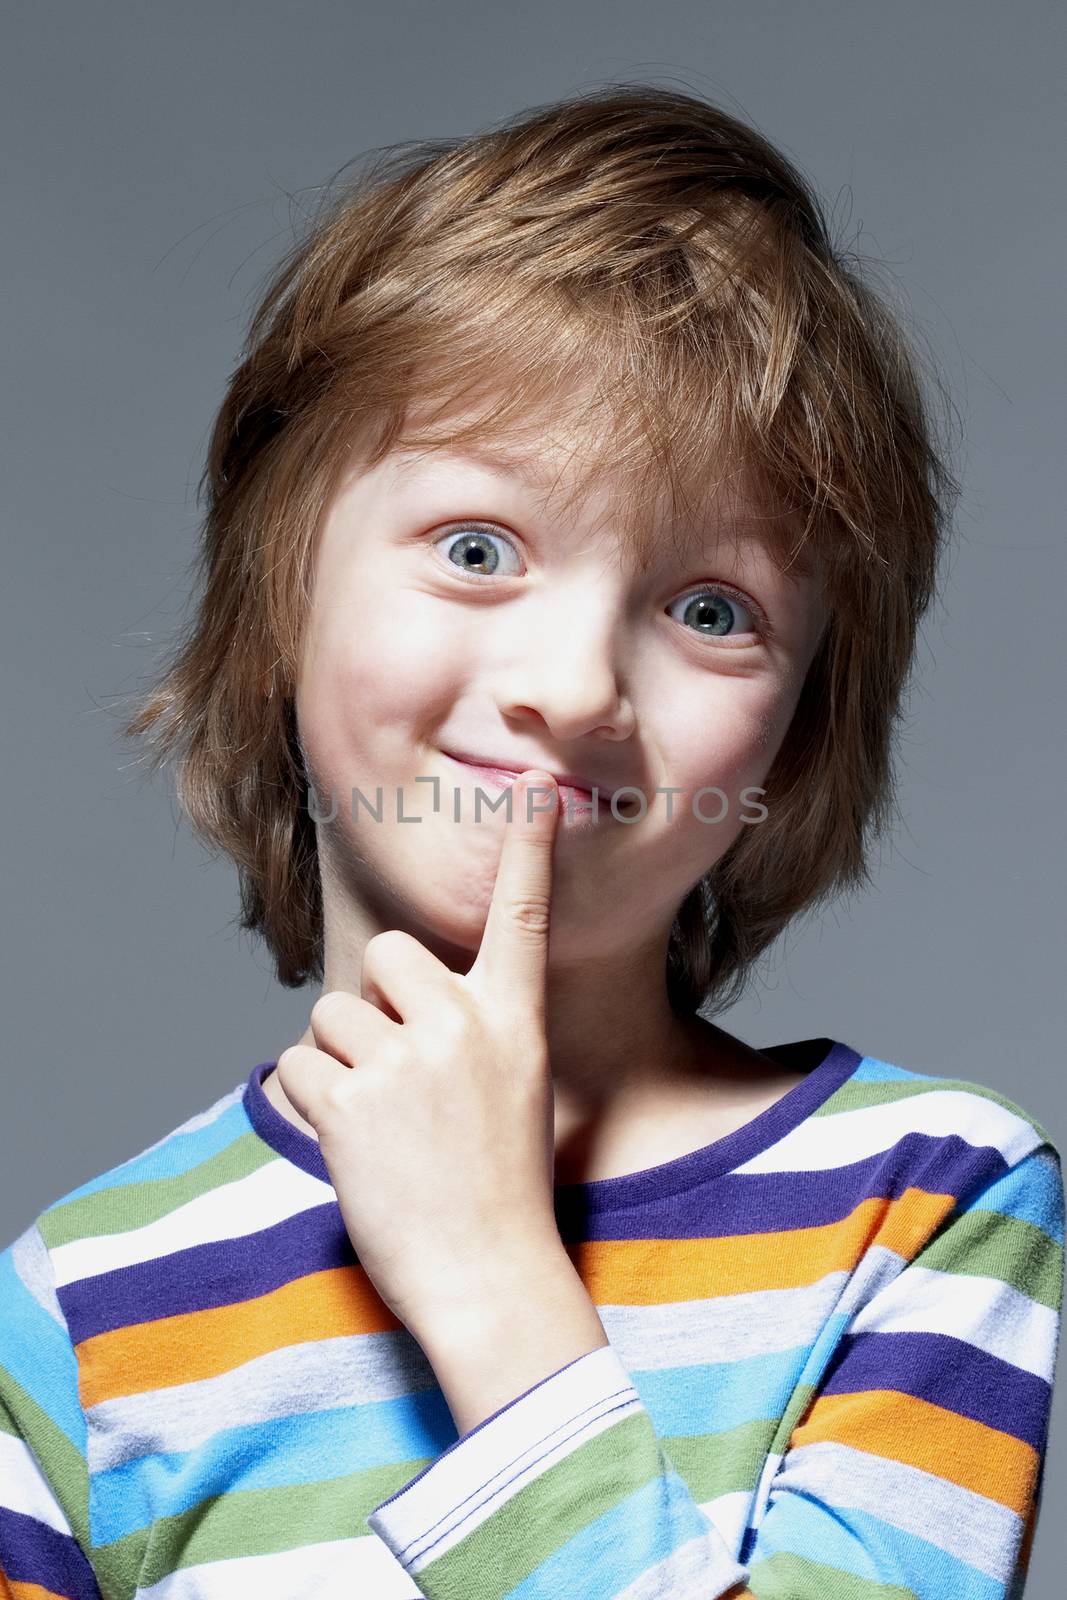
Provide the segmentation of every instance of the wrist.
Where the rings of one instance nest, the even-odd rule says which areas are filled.
[[[489,1277],[447,1303],[429,1307],[409,1327],[433,1368],[461,1435],[556,1371],[609,1342],[598,1312],[562,1245],[558,1250],[527,1261],[523,1270],[513,1261],[507,1273]]]

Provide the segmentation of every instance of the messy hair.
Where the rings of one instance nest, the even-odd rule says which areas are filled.
[[[295,709],[297,670],[309,608],[316,536],[342,477],[397,450],[502,446],[548,417],[580,442],[579,494],[605,471],[618,480],[617,529],[635,561],[648,560],[653,540],[690,523],[717,471],[742,472],[764,508],[766,537],[784,571],[819,572],[828,619],[765,786],[766,819],[745,829],[681,903],[670,935],[665,977],[674,1011],[721,1010],[741,994],[755,959],[797,914],[870,879],[869,848],[895,815],[894,735],[959,487],[937,438],[917,348],[855,252],[833,244],[821,205],[796,168],[757,130],[692,94],[618,83],[533,109],[470,136],[377,147],[363,171],[342,172],[263,291],[213,426],[198,497],[204,510],[197,566],[198,600],[168,665],[122,733],[147,737],[153,770],[172,760],[179,805],[201,838],[238,867],[242,928],[263,936],[283,986],[323,980],[323,908],[316,835]],[[470,419],[456,426],[457,399]]]

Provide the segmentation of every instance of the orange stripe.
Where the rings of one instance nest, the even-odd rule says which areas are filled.
[[[596,1304],[654,1304],[809,1285],[831,1270],[852,1270],[870,1244],[882,1244],[910,1259],[954,1204],[953,1196],[933,1195],[912,1187],[893,1202],[875,1198],[861,1203],[846,1219],[821,1226],[716,1239],[584,1242],[567,1248],[587,1290]],[[311,1274],[254,1299],[135,1324],[87,1338],[78,1344],[81,1403],[85,1409],[109,1399],[214,1377],[271,1350],[333,1337],[400,1329],[404,1325],[386,1308],[363,1269],[354,1265]]]
[[[364,1270],[355,1264],[307,1275],[262,1296],[232,1305],[190,1312],[117,1329],[85,1339],[78,1344],[80,1399],[85,1409],[117,1396],[135,1394],[214,1377],[261,1355],[288,1346],[346,1335],[395,1330],[404,1326],[382,1302]]]
[[[918,1468],[939,1478],[1003,1504],[1025,1517],[1039,1464],[1039,1454],[1027,1442],[928,1401],[896,1391],[876,1390],[855,1394],[833,1394],[817,1397],[804,1421],[795,1428],[789,1440],[790,1449],[826,1439]]]
[[[830,1271],[852,1271],[870,1245],[885,1246],[910,1261],[956,1203],[955,1197],[909,1188],[894,1202],[874,1197],[857,1205],[847,1218],[818,1226],[713,1239],[592,1241],[567,1244],[568,1252],[591,1298],[598,1304],[659,1304],[764,1290],[809,1286]]]
[[[35,1583],[18,1581],[8,1578],[0,1569],[0,1600],[65,1600],[58,1592]]]

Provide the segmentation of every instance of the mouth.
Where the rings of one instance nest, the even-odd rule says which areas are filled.
[[[571,827],[585,825],[613,818],[610,795],[605,796],[599,789],[595,791],[556,779],[562,809],[563,825]],[[473,780],[483,787],[491,787],[499,790],[512,785],[524,769],[512,769],[482,765],[442,751],[446,761],[469,781]],[[636,804],[628,796],[616,803],[619,812],[624,814]]]

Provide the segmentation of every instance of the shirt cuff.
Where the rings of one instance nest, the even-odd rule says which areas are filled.
[[[605,1505],[613,1509],[626,1494],[626,1470],[597,1471],[588,1457],[588,1482],[577,1469],[546,1479],[552,1468],[616,1425],[629,1422],[642,1476],[669,1471],[642,1400],[612,1345],[585,1353],[530,1388],[460,1438],[365,1519],[430,1600],[466,1600],[507,1594],[575,1539],[574,1557],[580,1566],[584,1531]],[[676,1479],[686,1506],[674,1505],[672,1537],[702,1550],[701,1574],[719,1584],[707,1591],[718,1595],[747,1575],[713,1529],[713,1556],[707,1550],[708,1523]],[[662,1547],[640,1551],[639,1570],[668,1554]],[[577,1580],[573,1592],[585,1594],[584,1580]],[[608,1568],[613,1564],[608,1550],[603,1553]],[[510,1504],[527,1489],[523,1502]]]

